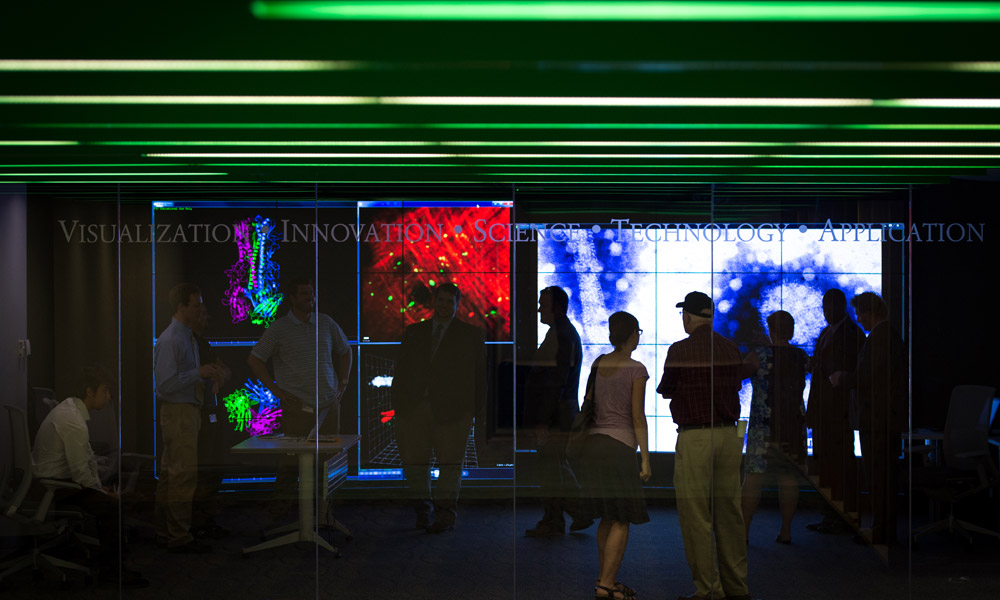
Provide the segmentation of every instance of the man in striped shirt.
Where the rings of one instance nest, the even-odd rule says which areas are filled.
[[[290,304],[289,312],[271,324],[251,351],[248,362],[255,376],[279,399],[282,413],[280,431],[287,436],[304,436],[316,434],[327,420],[333,430],[339,431],[340,401],[348,385],[352,361],[352,354],[343,330],[329,315],[315,312],[315,295],[311,280],[297,276],[287,283],[285,297]],[[280,464],[275,486],[277,501],[270,508],[272,522],[277,522],[288,510],[295,495],[297,475],[296,460],[292,458]],[[268,360],[272,361],[274,378],[266,365]]]

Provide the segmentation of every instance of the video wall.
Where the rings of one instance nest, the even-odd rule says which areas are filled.
[[[362,434],[357,460],[360,473],[402,475],[395,442],[391,388],[397,350],[406,326],[432,317],[432,289],[445,282],[457,283],[463,293],[459,317],[486,330],[497,390],[511,386],[500,380],[502,348],[514,346],[513,309],[515,291],[531,295],[550,285],[562,286],[570,296],[569,315],[584,342],[584,376],[597,355],[610,351],[606,319],[617,309],[635,314],[645,332],[634,355],[650,372],[646,401],[652,451],[673,452],[677,432],[666,401],[654,392],[669,345],[686,337],[676,303],[694,289],[711,294],[717,305],[715,329],[737,342],[743,352],[767,342],[765,318],[776,310],[788,310],[797,322],[792,343],[810,352],[825,322],[820,305],[823,292],[832,287],[843,289],[849,298],[863,290],[882,291],[882,244],[878,241],[831,241],[820,224],[803,224],[731,239],[717,237],[706,224],[690,224],[671,230],[652,230],[639,234],[604,224],[582,224],[573,231],[525,236],[515,230],[526,226],[545,232],[546,224],[512,226],[512,201],[353,201],[156,203],[153,226],[165,234],[154,243],[154,337],[169,324],[167,293],[181,279],[199,283],[211,316],[206,336],[233,370],[233,377],[219,393],[219,400],[244,390],[243,398],[252,403],[255,396],[246,357],[269,323],[288,311],[281,282],[298,275],[315,279],[316,310],[331,315],[344,331],[355,354],[351,388],[341,410],[341,431]],[[482,433],[471,430],[467,466],[472,469],[510,466],[510,452],[480,464]],[[515,273],[512,255],[526,243],[537,252],[537,273]],[[237,437],[276,429],[245,426],[230,434]],[[741,392],[742,415],[749,416],[750,381]],[[275,407],[262,395],[251,408],[260,414]],[[536,337],[534,347],[543,340],[547,327],[536,321]],[[190,240],[191,229],[200,227],[205,234],[201,240]],[[494,389],[490,402],[512,402]],[[244,411],[243,422],[250,423],[252,414]],[[188,231],[178,244],[177,232]]]
[[[643,363],[651,376],[646,388],[646,408],[650,430],[651,451],[674,451],[677,429],[670,416],[669,401],[655,393],[669,345],[686,337],[677,305],[691,291],[704,291],[716,301],[715,329],[736,342],[744,353],[756,346],[767,344],[766,317],[779,309],[791,313],[795,320],[795,334],[791,342],[811,354],[816,340],[825,323],[820,302],[825,291],[837,286],[849,297],[864,291],[882,292],[882,244],[878,241],[835,241],[817,224],[804,224],[777,231],[727,241],[712,230],[697,226],[655,230],[638,235],[606,226],[599,231],[582,227],[570,235],[538,238],[538,290],[554,284],[564,288],[570,297],[569,317],[579,330],[584,346],[584,375],[598,355],[613,350],[608,339],[607,318],[620,309],[636,316],[644,332],[633,358]],[[741,416],[748,417],[751,392],[749,379],[741,392]],[[544,337],[546,326],[538,324],[538,343]]]
[[[295,276],[313,279],[317,311],[329,314],[343,329],[355,354],[350,386],[341,407],[341,432],[362,434],[357,461],[361,471],[379,479],[381,470],[400,477],[390,391],[398,346],[406,326],[432,317],[433,288],[447,282],[458,285],[463,294],[458,317],[485,330],[488,344],[512,344],[511,312],[512,273],[509,241],[475,240],[476,228],[511,222],[511,201],[479,201],[388,200],[382,201],[222,202],[157,202],[153,210],[153,255],[154,339],[170,322],[168,290],[179,281],[192,281],[200,286],[211,317],[204,336],[234,373],[216,396],[231,423],[229,446],[249,435],[280,434],[280,406],[253,378],[245,360],[269,323],[289,312],[284,283]],[[474,435],[470,432],[469,466],[479,468]]]

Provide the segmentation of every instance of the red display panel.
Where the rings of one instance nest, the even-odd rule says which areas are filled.
[[[510,207],[413,207],[361,210],[362,229],[377,233],[361,243],[362,340],[377,342],[400,341],[406,326],[432,317],[432,294],[434,287],[447,282],[456,284],[463,293],[457,317],[485,329],[489,341],[507,341],[511,339],[510,313],[511,271],[510,241],[494,241],[481,233],[494,224],[509,224]]]

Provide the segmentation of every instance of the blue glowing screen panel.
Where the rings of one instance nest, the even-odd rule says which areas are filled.
[[[766,317],[776,310],[787,310],[795,319],[795,334],[791,342],[810,353],[825,322],[820,305],[823,293],[834,286],[843,290],[849,299],[862,291],[882,292],[882,251],[880,242],[831,242],[829,234],[821,241],[821,228],[785,229],[783,239],[726,242],[705,240],[704,236],[665,240],[662,232],[653,240],[608,229],[595,233],[589,229],[578,230],[573,236],[549,236],[538,240],[538,290],[554,284],[564,288],[570,297],[569,316],[579,331],[584,344],[584,379],[594,358],[612,349],[608,340],[607,317],[620,309],[635,314],[644,332],[633,358],[643,363],[651,375],[645,391],[651,451],[673,451],[677,430],[670,416],[669,402],[655,393],[669,345],[686,337],[677,305],[689,291],[702,291],[713,297],[717,307],[715,329],[740,345],[742,352],[766,343]],[[751,392],[748,379],[741,393],[742,415],[748,417]],[[537,343],[541,342],[547,328],[539,322]]]

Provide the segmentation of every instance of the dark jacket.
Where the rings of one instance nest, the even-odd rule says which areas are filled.
[[[485,331],[454,317],[432,358],[430,354],[432,321],[428,320],[408,326],[405,330],[396,366],[392,387],[393,407],[401,416],[427,398],[437,422],[447,422],[471,418],[485,402]]]
[[[579,411],[579,384],[582,362],[582,345],[578,332],[567,317],[562,316],[549,328],[543,341],[537,350],[526,381],[526,409],[529,425],[544,425],[567,432]]]
[[[842,385],[835,389],[829,381],[829,376],[838,371],[851,372],[855,371],[860,350],[865,341],[865,335],[859,326],[849,317],[845,317],[836,330],[832,330],[833,325],[828,325],[821,333],[811,361],[812,376],[807,411],[807,426],[817,428],[825,415],[847,419],[850,408],[849,388]]]
[[[900,337],[887,322],[883,321],[872,329],[859,355],[856,371],[845,378],[846,387],[855,388],[860,414],[859,428],[863,434],[869,432],[892,436],[896,439],[907,428],[906,383],[907,378],[904,346]]]

